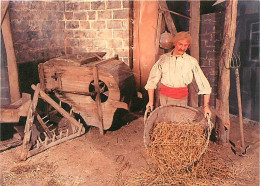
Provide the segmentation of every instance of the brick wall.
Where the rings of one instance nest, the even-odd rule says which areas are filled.
[[[214,13],[210,14],[206,14],[201,16],[200,41],[200,65],[205,75],[209,81],[212,87],[212,91],[210,103],[213,106],[215,106],[215,101],[217,97],[217,93],[218,73],[218,69],[219,59],[222,41],[223,36],[224,22],[224,13]]]
[[[10,1],[10,12],[11,26],[16,56],[18,63],[27,62],[38,62],[45,61],[51,58],[64,54],[64,31],[65,27],[64,14],[64,2],[60,1]]]
[[[40,62],[65,54],[70,54],[84,52],[93,52],[102,51],[107,52],[106,58],[112,57],[117,54],[122,61],[128,63],[129,59],[129,1],[122,0],[116,1],[71,1],[11,1],[10,6],[11,24],[17,63],[28,62]]]
[[[70,54],[84,52],[93,52],[102,51],[107,53],[105,57],[108,58],[118,54],[120,59],[126,63],[128,63],[129,57],[129,2],[121,0],[119,1],[89,1],[85,2],[71,1],[65,1],[65,49],[66,53]]]

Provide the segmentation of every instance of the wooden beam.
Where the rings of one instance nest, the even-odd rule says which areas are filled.
[[[3,21],[2,26],[2,30],[3,38],[5,46],[7,57],[8,74],[9,78],[10,93],[11,101],[12,103],[20,99],[20,94],[18,76],[18,71],[17,66],[15,53],[14,49],[12,36],[11,29],[9,12],[7,9],[7,12]]]
[[[191,18],[189,24],[189,29],[191,36],[192,40],[190,48],[191,54],[191,55],[199,61],[199,40],[200,22],[200,1],[189,0],[190,4],[190,12]],[[193,107],[198,107],[198,96],[196,88],[193,85],[197,86],[195,81],[193,77],[193,79],[192,83],[189,87],[189,105]]]
[[[144,97],[149,97],[145,95],[148,92],[144,88],[145,85],[149,76],[150,71],[152,67],[156,61],[155,56],[156,51],[159,50],[155,46],[156,35],[156,31],[158,16],[158,0],[152,1],[134,1],[134,55],[134,59],[133,68],[136,81],[137,90],[141,91],[144,95]]]
[[[155,57],[156,62],[159,58],[159,43],[161,34],[162,18],[162,14],[163,13],[159,12],[157,25],[157,29],[155,43],[156,50]]]
[[[9,1],[1,1],[1,26],[2,24],[4,19],[7,12],[8,7],[9,5]]]
[[[99,82],[98,67],[95,65],[93,69],[93,76],[94,80],[95,92],[97,93],[96,95],[96,99],[95,99],[97,107],[98,114],[98,118],[100,122],[100,128],[99,126],[100,134],[102,134],[103,136],[104,132],[103,118],[103,114],[101,102],[101,97],[100,93]]]
[[[220,55],[219,66],[219,71],[218,92],[216,106],[217,115],[216,122],[216,128],[218,136],[217,136],[219,144],[225,144],[229,143],[230,124],[229,109],[229,104],[230,82],[230,63],[232,56],[235,40],[236,27],[237,11],[237,6],[238,0],[233,0],[231,1],[227,1],[226,4],[225,20],[224,27],[223,38],[223,42]]]
[[[159,3],[159,7],[162,8],[160,9],[164,11],[164,16],[167,27],[169,31],[172,35],[175,35],[177,32],[177,30],[173,21],[170,13],[168,9],[168,7],[165,0],[160,0]]]
[[[163,8],[161,9],[164,11],[166,11],[179,16],[183,17],[187,19],[191,19],[191,17],[183,15],[173,11]]]

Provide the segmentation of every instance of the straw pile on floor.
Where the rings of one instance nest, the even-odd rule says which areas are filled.
[[[151,141],[148,147],[148,153],[154,161],[153,165],[151,169],[142,172],[134,176],[134,179],[130,179],[126,185],[208,185],[228,178],[232,178],[232,173],[225,164],[225,162],[219,159],[221,157],[216,157],[216,154],[211,151],[205,151],[207,148],[208,137],[207,130],[198,123],[172,123],[168,124],[162,122],[155,125],[150,135],[151,137]]]

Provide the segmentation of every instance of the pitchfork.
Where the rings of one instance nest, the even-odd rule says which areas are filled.
[[[238,101],[239,119],[240,130],[241,140],[241,146],[244,151],[245,144],[244,140],[243,123],[242,109],[241,98],[240,85],[239,68],[241,64],[240,59],[240,58],[239,54],[233,53],[231,62],[230,63],[230,68],[234,68],[235,70],[236,81],[237,97]],[[241,154],[239,155],[245,155],[246,151],[249,146],[247,146],[244,152]]]

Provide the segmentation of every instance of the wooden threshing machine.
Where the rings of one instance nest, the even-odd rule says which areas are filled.
[[[135,80],[132,72],[126,64],[118,60],[118,56],[108,59],[103,59],[104,53],[99,53],[87,53],[72,55],[68,55],[52,59],[44,63],[39,64],[38,68],[39,74],[40,84],[31,86],[35,91],[31,107],[27,119],[21,159],[25,159],[50,147],[67,140],[83,134],[85,131],[82,122],[89,126],[94,126],[99,128],[101,134],[110,128],[113,122],[114,114],[118,108],[128,109],[132,98],[136,96]],[[53,126],[50,115],[55,112],[62,116],[70,126],[62,130],[58,129],[50,130]],[[30,142],[32,138],[33,119],[35,115],[34,112],[37,112],[36,117],[37,121],[40,125],[42,135],[35,136],[36,142]],[[43,114],[37,111],[36,107],[38,98],[42,98],[44,102],[47,102],[50,106],[46,113]],[[76,120],[74,114],[78,115],[85,121]],[[69,110],[63,107],[64,103],[69,106]]]

